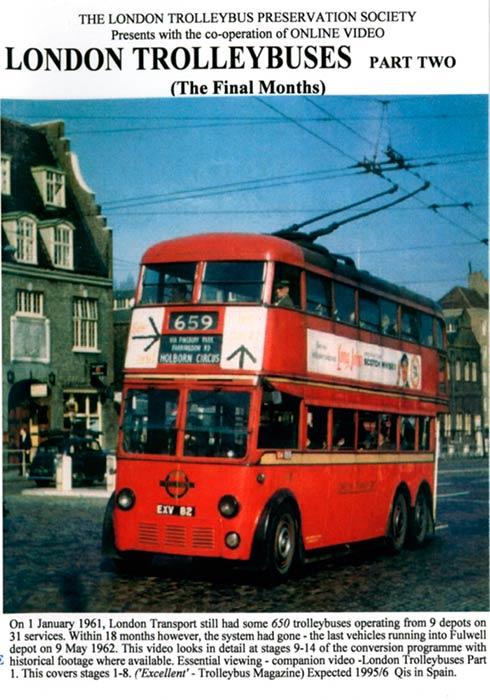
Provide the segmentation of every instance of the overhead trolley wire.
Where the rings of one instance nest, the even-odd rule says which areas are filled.
[[[305,126],[299,121],[283,112],[281,110],[259,97],[255,97],[255,99],[273,111],[279,114],[288,121],[294,124],[299,128],[327,145],[350,160],[355,161],[356,159],[346,152],[320,135]]]
[[[357,173],[347,172],[343,168],[336,171],[329,171],[333,174],[302,176],[292,180],[295,176],[286,176],[286,180],[281,176],[259,180],[245,181],[227,185],[217,185],[185,191],[179,191],[161,195],[144,196],[140,198],[129,198],[125,200],[116,200],[106,203],[101,203],[105,211],[112,211],[122,208],[129,208],[154,204],[218,196],[227,194],[258,190],[295,184],[301,184],[318,181],[324,181],[361,174]]]

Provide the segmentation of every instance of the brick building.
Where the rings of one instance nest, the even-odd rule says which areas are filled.
[[[468,312],[464,311],[458,319],[457,324],[450,324],[449,328],[453,329],[448,332],[448,349],[450,396],[450,412],[444,415],[444,419],[442,434],[442,448],[444,453],[451,455],[482,455],[484,451],[482,375],[480,347],[472,330],[470,317]]]
[[[112,448],[115,442],[116,420],[112,399],[113,367],[112,292],[112,234],[100,212],[94,196],[83,180],[76,157],[70,150],[69,141],[64,136],[64,124],[59,121],[30,126],[2,119],[2,237],[3,425],[4,445],[17,446],[20,427],[28,427],[34,447],[48,430],[68,429],[100,431],[102,445]]]
[[[453,441],[453,449],[458,453],[475,454],[488,453],[489,410],[488,396],[488,281],[482,272],[469,272],[467,287],[458,286],[451,289],[440,301],[446,321],[448,333],[448,346],[450,366],[451,390],[450,416],[446,417],[444,429],[448,445]]]

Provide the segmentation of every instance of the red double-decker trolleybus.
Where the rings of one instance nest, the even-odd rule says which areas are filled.
[[[104,546],[122,566],[138,566],[157,554],[215,558],[252,563],[270,579],[281,580],[297,565],[335,546],[383,537],[395,552],[407,543],[420,547],[433,531],[436,505],[437,415],[447,409],[445,333],[441,313],[433,301],[360,271],[349,257],[334,255],[302,234],[287,236],[221,233],[189,236],[156,244],[144,254],[128,338],[118,449],[116,489],[109,503],[104,523]]]

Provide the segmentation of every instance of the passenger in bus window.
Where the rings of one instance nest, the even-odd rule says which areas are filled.
[[[398,333],[398,326],[397,322],[398,310],[397,304],[391,300],[379,297],[379,305],[381,317],[381,333],[385,335],[397,337]]]
[[[396,322],[391,320],[387,314],[383,314],[381,321],[381,333],[385,335],[393,336],[397,336],[397,327]]]
[[[376,416],[369,414],[361,416],[361,422],[359,440],[359,449],[364,450],[376,449],[378,446],[378,435],[376,421]]]
[[[379,450],[392,450],[396,448],[396,435],[395,430],[396,422],[392,416],[388,414],[384,414],[380,416]]]
[[[181,303],[186,302],[188,298],[187,289],[187,285],[183,283],[180,283],[173,286],[171,302],[176,303]]]
[[[294,306],[293,302],[290,296],[290,284],[288,280],[280,280],[275,284],[274,289],[274,297],[275,295],[274,305],[279,306],[291,308]]]
[[[415,417],[404,417],[401,421],[401,449],[406,451],[415,449]]]
[[[332,442],[334,450],[343,450],[354,449],[354,440],[355,430],[354,411],[347,409],[335,409],[333,417],[333,440]]]
[[[322,407],[310,406],[307,412],[307,432],[306,447],[310,450],[320,450],[326,448],[326,436],[327,414],[327,409]]]

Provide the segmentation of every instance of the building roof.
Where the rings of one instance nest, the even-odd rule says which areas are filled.
[[[458,328],[456,332],[448,334],[449,347],[458,348],[464,348],[479,349],[479,344],[476,337],[473,332],[471,326],[471,320],[467,311],[465,310],[458,320]]]
[[[40,221],[62,220],[70,222],[75,228],[73,240],[73,273],[108,277],[110,272],[104,262],[94,240],[81,208],[66,178],[66,207],[46,207],[35,181],[31,169],[38,166],[64,170],[56,158],[41,127],[34,127],[2,118],[1,122],[2,132],[2,153],[11,156],[11,195],[2,195],[2,209],[3,215],[18,213],[31,213]],[[55,269],[39,232],[37,238],[38,258],[37,267],[48,269]],[[2,228],[2,251],[5,246],[5,234]],[[22,267],[34,267],[9,259]]]
[[[479,308],[488,309],[488,295],[481,295],[477,290],[459,286],[455,286],[446,295],[441,298],[439,302],[443,309],[462,309]]]

